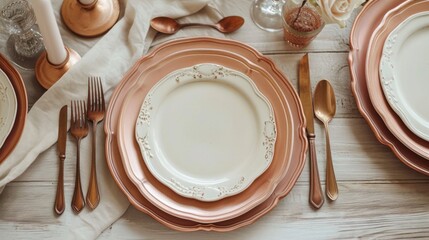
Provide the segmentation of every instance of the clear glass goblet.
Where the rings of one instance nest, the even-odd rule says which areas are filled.
[[[11,60],[24,69],[34,69],[35,63],[37,59],[44,49],[44,47],[41,34],[35,28],[35,23],[36,21],[34,13],[29,3],[25,0],[0,0],[0,31],[8,33],[10,35],[6,43],[6,50]]]
[[[283,30],[282,9],[283,5],[285,4],[285,0],[254,0],[251,6],[250,10],[250,14],[253,21],[258,27],[266,31],[273,32],[279,31]]]

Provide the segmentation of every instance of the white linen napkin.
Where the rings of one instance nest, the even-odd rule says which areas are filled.
[[[108,33],[91,49],[86,53],[78,63],[74,66],[34,104],[29,113],[22,137],[12,154],[0,166],[0,193],[4,186],[22,174],[34,161],[38,155],[50,147],[57,141],[58,115],[60,108],[74,99],[87,99],[87,76],[102,76],[107,103],[113,90],[130,67],[143,55],[148,51],[154,39],[156,32],[150,29],[150,19],[157,16],[169,16],[175,18],[191,15],[196,20],[217,21],[221,17],[212,9],[207,11],[209,0],[123,0],[122,5],[126,7],[124,15]],[[85,209],[78,215],[72,214],[70,208],[57,220],[65,222],[62,226],[67,227],[70,232],[70,236],[61,236],[75,238],[95,238],[125,212],[130,204],[116,185],[107,169],[105,161],[98,161],[98,179],[102,199],[99,206],[93,211]],[[224,36],[214,31],[203,28],[186,31],[186,36],[199,35]],[[104,147],[102,126],[99,129],[97,158],[104,159]],[[89,169],[81,168],[81,179],[89,179]],[[91,147],[83,147],[81,154],[90,156]],[[172,38],[171,37],[163,37],[158,39],[158,43]],[[175,38],[184,36],[182,31],[173,36]],[[54,191],[51,196],[54,200]]]

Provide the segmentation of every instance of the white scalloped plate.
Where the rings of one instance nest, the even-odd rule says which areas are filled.
[[[384,45],[383,52],[380,62],[380,79],[384,94],[389,104],[411,131],[424,140],[429,141],[429,108],[427,104],[428,100],[429,82],[429,12],[423,12],[411,16],[404,21],[390,33]]]
[[[2,146],[11,131],[14,124],[17,112],[17,98],[13,87],[6,74],[0,69],[0,147]]]
[[[274,147],[277,136],[273,110],[268,100],[257,88],[251,79],[240,72],[215,64],[204,63],[172,72],[154,86],[149,92],[142,105],[136,125],[136,138],[147,167],[156,178],[181,196],[197,199],[203,201],[215,201],[242,192],[259,176],[267,169],[273,159]]]

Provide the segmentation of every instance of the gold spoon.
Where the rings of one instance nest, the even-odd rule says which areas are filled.
[[[332,200],[336,200],[338,196],[338,188],[334,171],[331,152],[329,134],[328,124],[334,116],[336,112],[336,103],[334,91],[329,81],[325,80],[321,80],[316,86],[314,97],[314,109],[316,117],[324,124],[326,136],[326,195]]]
[[[152,28],[153,28],[159,32],[166,34],[174,34],[179,30],[184,27],[195,26],[204,26],[211,27],[223,33],[230,33],[235,31],[239,29],[244,23],[244,19],[239,16],[229,16],[222,19],[214,24],[192,23],[186,23],[182,24],[178,23],[175,19],[167,17],[157,17],[152,19],[150,24]]]

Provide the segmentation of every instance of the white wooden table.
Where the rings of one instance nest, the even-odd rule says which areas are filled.
[[[168,229],[148,216],[131,207],[127,211],[120,219],[102,233],[101,239],[292,239],[403,238],[408,239],[414,237],[429,238],[429,178],[410,169],[400,162],[389,149],[377,141],[370,129],[358,111],[350,90],[350,78],[347,58],[349,47],[349,34],[353,18],[346,29],[340,29],[335,26],[327,26],[314,42],[308,48],[298,51],[291,49],[282,39],[282,33],[267,33],[256,29],[251,21],[247,21],[243,29],[230,37],[250,44],[272,59],[297,87],[297,63],[306,51],[310,53],[311,76],[313,88],[319,79],[329,79],[333,85],[337,99],[337,114],[331,125],[331,145],[340,194],[336,202],[328,202],[319,210],[312,209],[308,203],[309,181],[309,166],[305,167],[296,185],[288,196],[281,201],[272,211],[252,225],[227,233],[202,232],[182,233]],[[56,187],[57,169],[57,155],[55,147],[51,147],[39,157],[25,173],[7,186],[0,196],[0,239],[24,239],[33,238],[54,239],[63,238],[62,234],[67,226],[62,226],[55,216],[52,210]],[[319,167],[323,188],[325,183],[325,146],[322,125],[316,121],[317,149]],[[66,44],[80,46],[82,56],[99,39],[81,39],[69,33],[60,23],[61,30]],[[71,199],[74,183],[75,160],[65,161],[65,191],[67,200]],[[32,72],[20,71],[25,78],[29,95],[30,107],[42,92],[35,82]],[[223,14],[248,16],[249,0],[240,0],[228,4],[236,6],[226,8]],[[74,159],[75,147],[69,140],[67,152],[69,159]],[[57,11],[61,1],[57,0],[53,4]],[[4,44],[5,37],[1,35],[1,43]],[[99,171],[108,171],[102,167]]]

